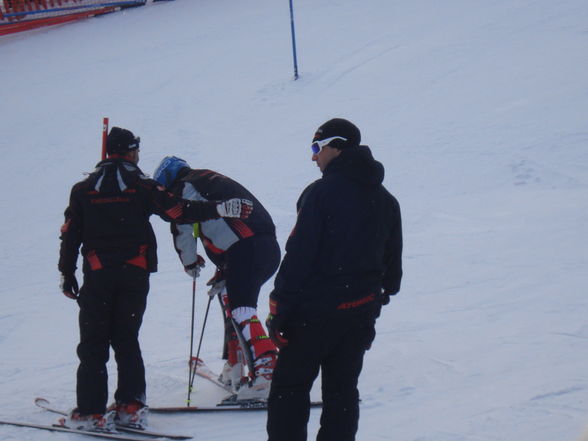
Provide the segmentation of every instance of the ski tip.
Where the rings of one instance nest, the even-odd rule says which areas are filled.
[[[39,406],[46,405],[50,404],[48,403],[50,402],[46,399],[42,397],[37,397],[34,399],[34,403]]]

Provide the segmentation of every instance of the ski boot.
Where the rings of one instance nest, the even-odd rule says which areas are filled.
[[[97,414],[81,415],[76,407],[69,414],[69,415],[59,420],[59,425],[73,429],[95,432],[116,433],[116,429],[114,419],[115,411],[108,411],[103,414]]]
[[[254,362],[254,378],[247,384],[242,386],[237,393],[237,401],[246,401],[250,400],[255,401],[266,401],[268,398],[274,369],[276,364],[277,356],[277,351],[269,351],[257,358]]]
[[[115,424],[136,429],[145,430],[148,424],[148,407],[144,404],[138,401],[133,401],[129,403],[116,403],[108,408],[115,413],[114,418]]]
[[[226,361],[220,374],[218,380],[226,386],[232,388],[236,392],[240,387],[243,383],[245,377],[244,376],[244,368],[243,364],[239,362],[232,364],[228,361]]]
[[[242,385],[237,394],[237,400],[267,400],[277,356],[277,348],[267,335],[260,321],[257,316],[254,308],[245,307],[232,310],[236,331],[239,337],[239,341],[248,362],[250,381],[246,384]]]

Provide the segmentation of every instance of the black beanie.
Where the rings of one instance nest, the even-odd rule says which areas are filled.
[[[123,153],[138,149],[140,141],[140,137],[135,137],[133,133],[129,130],[113,126],[107,138],[106,145],[107,153],[110,155],[118,153]]]
[[[318,128],[314,136],[313,141],[319,141],[333,137],[341,137],[346,139],[346,142],[340,139],[336,139],[329,143],[329,146],[342,149],[359,146],[361,139],[361,134],[359,129],[352,123],[345,119],[339,118],[335,118],[326,122]]]

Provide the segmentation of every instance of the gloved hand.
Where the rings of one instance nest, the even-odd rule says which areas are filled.
[[[243,219],[248,218],[253,209],[253,205],[250,200],[237,198],[233,198],[219,203],[217,206],[217,211],[220,217],[235,218],[241,218]]]
[[[74,300],[78,298],[79,292],[79,286],[74,273],[69,274],[62,274],[61,277],[60,288],[64,295]]]
[[[284,325],[286,321],[286,315],[280,311],[278,300],[270,295],[269,305],[270,307],[270,312],[267,317],[266,324],[269,336],[275,345],[279,348],[281,348],[288,345],[288,341],[283,335],[284,329]]]
[[[380,301],[382,305],[388,305],[390,301],[390,297],[395,295],[398,293],[393,291],[383,289],[380,296]]]
[[[193,263],[189,265],[184,266],[185,271],[190,277],[194,279],[198,277],[199,277],[201,269],[205,267],[205,261],[203,257],[199,255],[197,255],[197,260]]]
[[[226,283],[222,269],[217,267],[215,274],[207,283],[206,285],[211,287],[208,292],[209,297],[213,297],[221,293],[222,289],[225,287]]]

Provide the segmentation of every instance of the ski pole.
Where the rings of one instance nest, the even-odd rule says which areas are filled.
[[[197,360],[199,360],[199,356],[203,339],[204,332],[210,307],[211,302],[213,298],[209,296],[209,300],[208,301],[204,319],[200,338],[196,356]]]
[[[200,352],[202,344],[204,332],[206,325],[212,299],[212,297],[209,297],[203,322],[196,358],[192,359],[190,365],[195,367],[191,371],[191,375],[189,388],[189,392],[191,392],[193,388],[193,385],[198,365]],[[190,395],[187,400],[190,401]]]
[[[193,380],[192,382],[192,372],[193,348],[194,334],[195,312],[195,304],[196,282],[196,276],[194,276],[192,283],[192,302],[191,325],[190,348],[190,352],[189,365],[190,367],[189,372],[189,376],[187,402],[187,406],[191,405],[190,404],[190,398]]]

